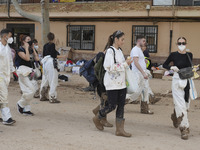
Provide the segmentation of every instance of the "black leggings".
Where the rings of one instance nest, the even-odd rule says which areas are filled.
[[[100,117],[101,118],[105,117],[106,115],[112,111],[117,107],[116,115],[116,119],[117,118],[123,119],[124,117],[124,109],[126,94],[126,87],[125,89],[115,90],[109,90],[107,91],[108,101],[108,106],[107,104],[104,108],[99,111]]]

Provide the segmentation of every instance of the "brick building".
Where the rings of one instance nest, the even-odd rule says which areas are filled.
[[[77,0],[76,2],[68,3],[50,3],[50,24],[51,32],[54,32],[56,36],[56,44],[57,48],[61,47],[70,46],[76,49],[74,55],[74,59],[79,59],[81,58],[88,59],[100,51],[102,51],[107,41],[108,36],[116,30],[122,30],[126,35],[125,43],[123,50],[126,55],[129,55],[131,49],[135,43],[135,39],[137,35],[141,34],[145,35],[148,43],[148,48],[151,53],[151,56],[154,62],[163,62],[170,52],[177,50],[176,43],[176,39],[180,36],[185,36],[188,40],[188,47],[194,55],[195,61],[200,60],[200,49],[198,44],[200,37],[200,9],[200,0],[174,0],[174,5],[172,5],[172,0],[162,1],[164,0]],[[27,34],[36,39],[41,40],[41,27],[39,23],[28,20],[18,14],[12,5],[10,5],[10,18],[8,18],[8,11],[6,3],[8,1],[1,0],[0,5],[0,29],[7,27],[13,30],[14,36],[14,42],[16,49],[20,44],[19,38],[21,34]],[[33,14],[40,15],[40,0],[19,0],[22,9]]]

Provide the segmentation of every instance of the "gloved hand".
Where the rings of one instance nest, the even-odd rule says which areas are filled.
[[[177,72],[179,71],[179,68],[175,66],[171,66],[170,70],[174,70],[172,71]]]

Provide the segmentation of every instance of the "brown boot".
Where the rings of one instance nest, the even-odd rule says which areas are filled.
[[[183,127],[178,128],[180,129],[181,135],[181,139],[186,140],[188,140],[188,136],[190,132],[189,129],[190,128]]]
[[[152,104],[153,105],[161,100],[161,98],[155,98],[155,96],[150,95],[149,100],[150,104]]]
[[[94,109],[91,111],[95,114],[93,115],[97,115],[100,109],[100,105],[99,105]]]
[[[40,101],[49,101],[48,97],[47,99],[48,87],[43,87],[40,94],[41,96],[40,97]]]
[[[113,127],[113,125],[107,121],[107,117],[101,119],[101,124],[105,127]],[[97,115],[100,109],[100,105],[98,105],[94,110],[93,108],[93,112],[96,116]]]
[[[151,115],[155,113],[153,111],[152,113],[149,109],[149,104],[148,106],[147,102],[141,101],[141,113],[144,114],[150,114]]]
[[[118,119],[116,119],[116,134],[115,132],[116,136],[130,137],[133,136],[131,134],[124,131],[124,126],[125,120],[123,119],[124,120]]]
[[[182,119],[184,115],[182,112],[182,116],[177,118],[175,110],[174,111],[173,115],[172,113],[171,115],[171,119],[173,122],[173,126],[176,128],[178,128],[181,123]]]
[[[107,121],[107,117],[101,119],[101,124],[105,127],[113,127],[113,125]]]
[[[40,98],[40,96],[39,89],[35,92],[34,97],[35,98]]]
[[[57,98],[54,97],[56,96],[51,96],[49,100],[49,101],[51,104],[56,103],[60,103],[59,99],[58,101]]]
[[[173,121],[173,125],[175,128],[179,128],[177,127],[181,124],[178,124],[178,120],[177,119],[175,109],[173,114],[171,114],[171,120]]]
[[[101,123],[101,118],[100,120],[98,113],[94,118],[93,116],[93,121],[95,125],[98,130],[103,131],[104,129],[103,125]]]

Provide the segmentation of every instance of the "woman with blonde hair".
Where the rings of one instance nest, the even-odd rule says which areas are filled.
[[[177,41],[178,51],[174,52],[172,52],[163,65],[163,67],[169,70],[173,70],[174,72],[172,83],[172,92],[174,104],[175,108],[174,107],[174,112],[171,116],[171,118],[173,122],[174,127],[177,128],[179,127],[181,134],[181,138],[187,141],[190,130],[189,132],[189,130],[188,111],[190,103],[190,86],[194,84],[191,78],[193,77],[192,68],[192,61],[193,57],[192,53],[186,51],[187,40],[183,37],[179,37]],[[182,72],[187,69],[187,75],[189,72],[189,76],[188,76]],[[172,61],[173,65],[169,65]]]

